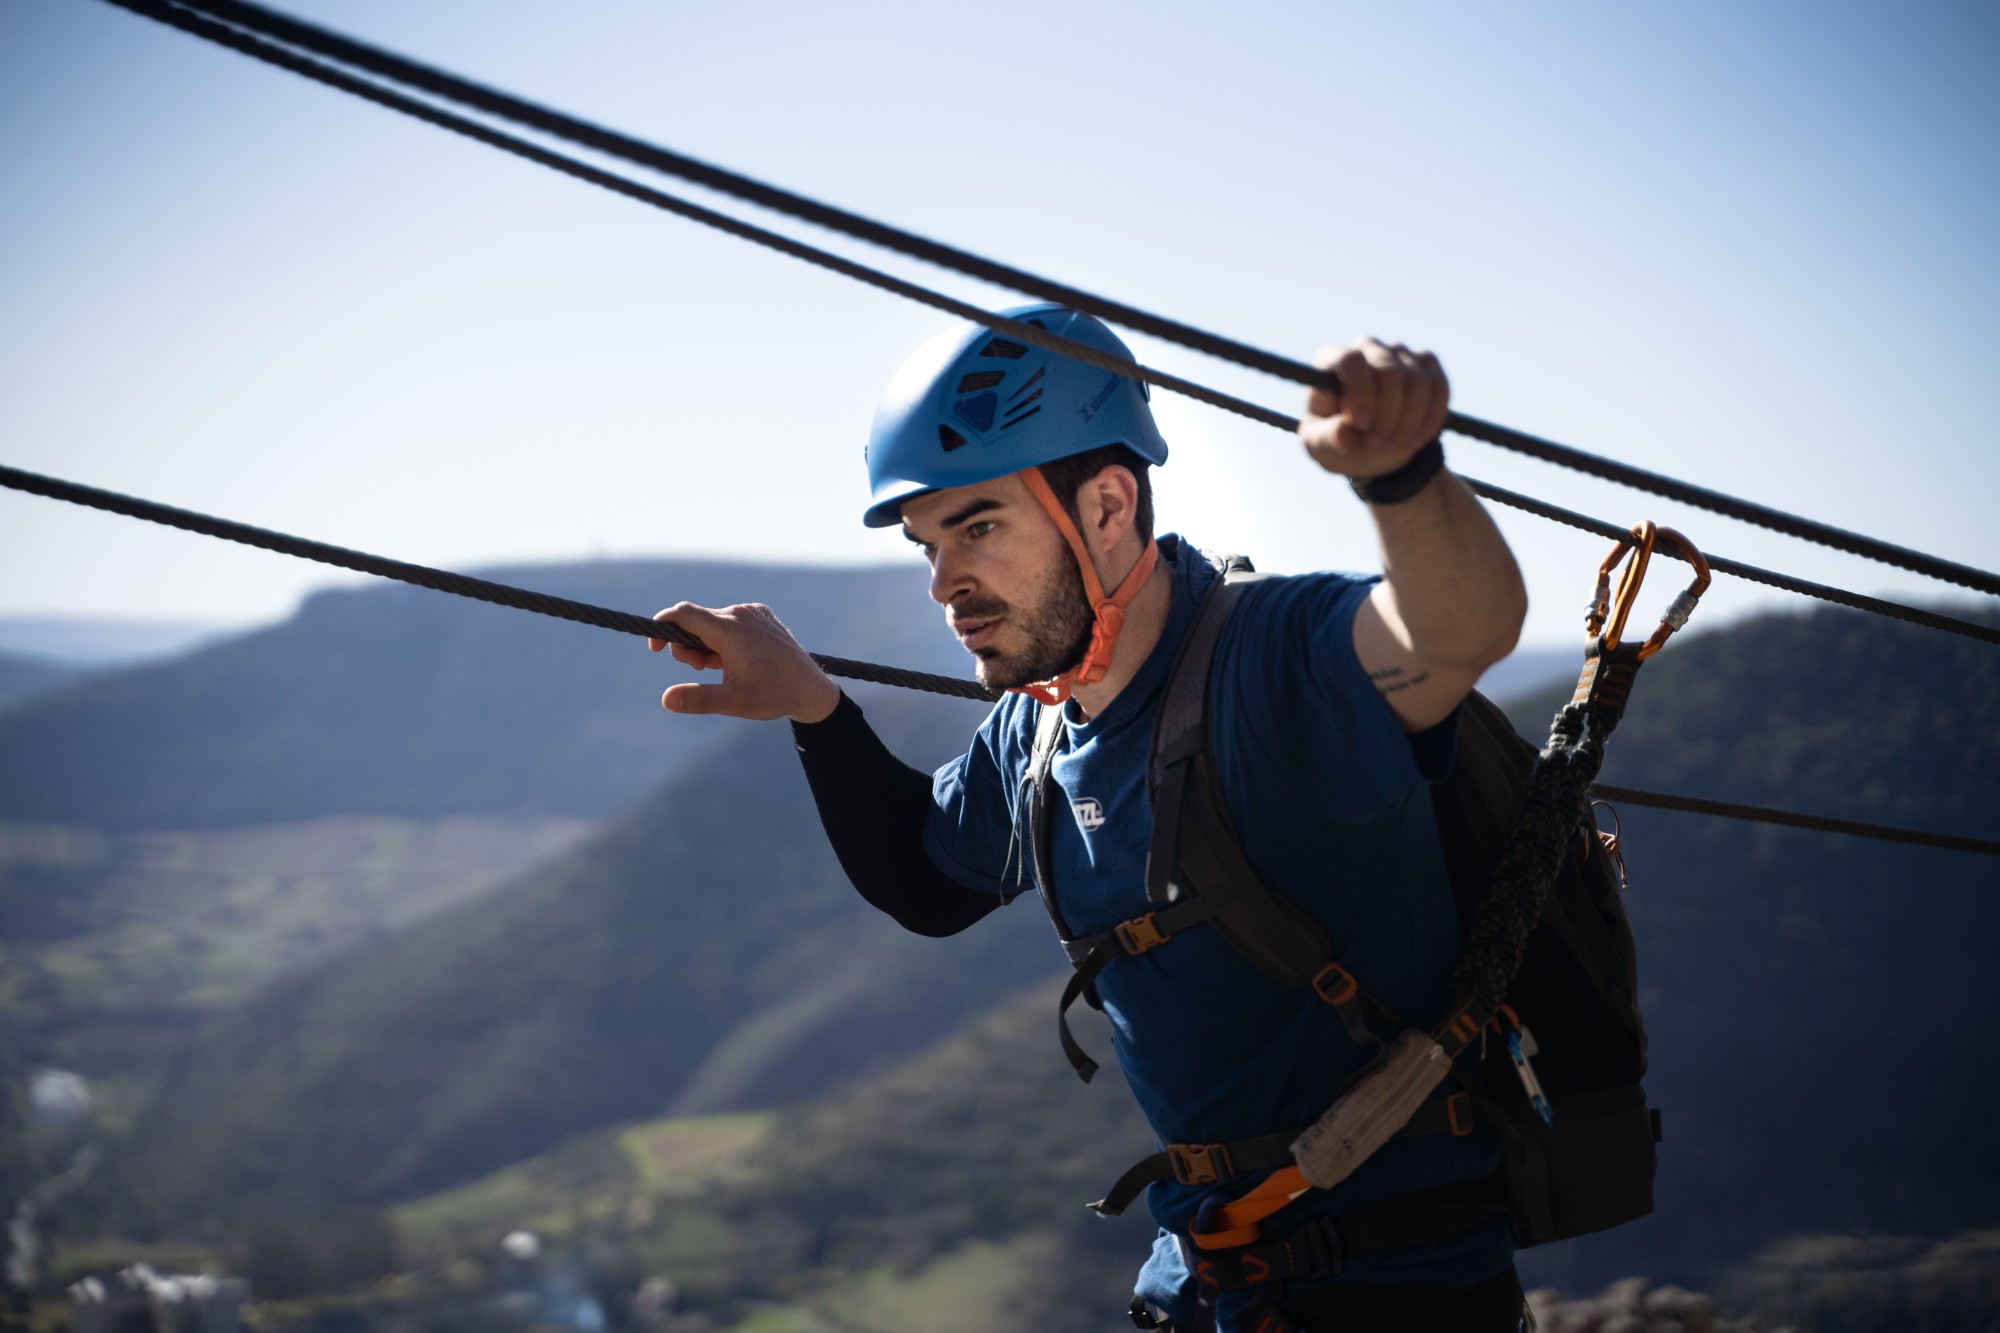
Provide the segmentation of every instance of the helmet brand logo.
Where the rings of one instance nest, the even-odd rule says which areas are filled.
[[[1116,390],[1122,378],[1115,373],[1110,375],[1104,386],[1086,404],[1079,406],[1077,410],[1083,422],[1087,424],[1105,404]]]

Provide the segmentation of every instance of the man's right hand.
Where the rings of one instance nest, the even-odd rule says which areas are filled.
[[[822,722],[838,706],[842,691],[811,658],[769,608],[761,604],[743,604],[715,610],[684,602],[658,612],[653,619],[669,623],[701,640],[707,651],[659,639],[648,640],[652,652],[670,647],[674,658],[699,670],[722,670],[720,684],[684,683],[671,686],[662,695],[661,704],[670,711],[688,714],[718,714],[754,720],[772,720],[783,716],[802,723]]]

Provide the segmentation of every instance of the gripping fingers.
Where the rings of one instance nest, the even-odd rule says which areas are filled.
[[[1320,368],[1335,372],[1342,384],[1338,395],[1319,388],[1309,391],[1298,435],[1308,451],[1322,466],[1337,473],[1365,476],[1392,470],[1439,433],[1448,413],[1449,387],[1437,358],[1431,353],[1369,337],[1344,348],[1324,348],[1314,360]]]
[[[714,612],[692,603],[683,601],[656,613],[653,619],[671,626],[681,634],[707,644],[715,643],[714,632],[727,626],[725,620]],[[673,643],[676,657],[693,665],[704,665],[682,655],[682,648],[699,653],[705,650],[667,638],[648,639],[649,650],[656,653]]]
[[[711,670],[720,669],[723,665],[723,659],[719,654],[709,650],[679,643],[673,643],[669,645],[672,655],[676,660],[699,670]]]
[[[748,603],[714,610],[682,602],[655,617],[700,641],[697,645],[673,643],[673,657],[699,670],[722,670],[720,683],[676,684],[661,695],[662,707],[677,713],[722,714],[747,719],[766,720],[787,716],[806,722],[821,720],[839,704],[840,692],[766,605]]]

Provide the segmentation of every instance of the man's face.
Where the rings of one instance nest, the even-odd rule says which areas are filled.
[[[932,566],[931,596],[945,608],[948,624],[976,661],[976,678],[991,688],[1012,688],[1051,678],[1075,665],[1088,647],[1093,621],[1074,554],[1054,523],[1019,478],[1010,476],[975,485],[928,493],[902,504],[904,535],[922,547]]]

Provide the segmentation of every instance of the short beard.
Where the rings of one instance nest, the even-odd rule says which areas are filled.
[[[1073,551],[1065,549],[1063,562],[1054,569],[1032,607],[1016,608],[997,600],[959,608],[957,619],[975,619],[1006,614],[1027,640],[1025,647],[1013,654],[1004,655],[992,648],[976,653],[975,675],[981,684],[994,689],[1011,689],[1051,679],[1079,664],[1090,646],[1096,616],[1085,594],[1080,569]]]

